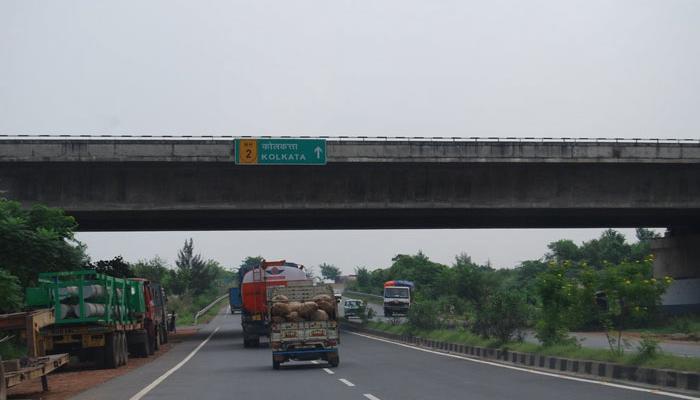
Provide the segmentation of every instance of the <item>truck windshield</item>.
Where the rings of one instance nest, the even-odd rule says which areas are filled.
[[[398,287],[390,287],[384,289],[384,297],[389,298],[408,298],[409,296],[409,290],[408,288]]]

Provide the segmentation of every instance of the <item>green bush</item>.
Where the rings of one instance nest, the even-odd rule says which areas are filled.
[[[636,358],[641,361],[642,360],[649,360],[657,357],[660,352],[659,340],[650,335],[643,334],[639,343],[637,347],[637,351]]]
[[[0,294],[0,314],[16,312],[20,310],[22,305],[22,289],[18,278],[4,270],[0,268]]]
[[[551,262],[547,270],[539,274],[535,287],[536,292],[542,302],[538,320],[536,324],[536,336],[545,346],[549,346],[563,343],[567,341],[569,329],[575,317],[572,313],[573,307],[576,303],[578,287],[567,275],[569,269],[571,265],[569,262],[559,263]]]
[[[439,308],[435,301],[417,301],[411,305],[407,316],[409,325],[414,328],[419,329],[435,329],[439,327],[439,320],[438,316]]]
[[[510,291],[502,290],[490,296],[484,309],[480,313],[482,319],[481,323],[486,329],[487,335],[496,339],[501,343],[510,342],[520,329],[524,328],[528,320],[528,310],[522,294],[515,291]]]

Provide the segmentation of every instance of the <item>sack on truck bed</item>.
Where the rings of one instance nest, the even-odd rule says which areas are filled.
[[[328,314],[323,310],[319,309],[312,313],[311,318],[312,321],[327,321],[329,318]]]
[[[310,319],[314,312],[318,310],[318,306],[315,302],[311,301],[307,301],[309,302],[304,302],[299,309],[298,313],[302,317],[306,319]]]

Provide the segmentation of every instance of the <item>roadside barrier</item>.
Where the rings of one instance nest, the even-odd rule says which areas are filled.
[[[208,311],[215,305],[224,299],[228,297],[228,293],[218,298],[201,310],[196,313],[194,317],[194,325],[197,325],[198,318],[202,315],[206,313]]]

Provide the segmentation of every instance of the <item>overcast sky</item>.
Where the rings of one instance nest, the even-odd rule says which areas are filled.
[[[700,124],[700,1],[659,0],[655,1],[469,0],[325,0],[121,1],[117,2],[4,0],[0,2],[0,133],[159,134],[434,136],[513,136],[698,138]],[[449,262],[457,252],[466,251],[482,262],[490,259],[497,266],[511,266],[520,260],[542,256],[547,242],[563,236],[582,241],[598,235],[599,230],[444,230],[418,231],[128,233],[80,234],[96,259],[122,254],[129,260],[159,254],[171,260],[183,240],[191,235],[204,255],[232,265],[248,254],[283,257],[303,263],[336,262],[349,272],[355,265],[386,266],[394,253],[423,250],[438,261]]]

